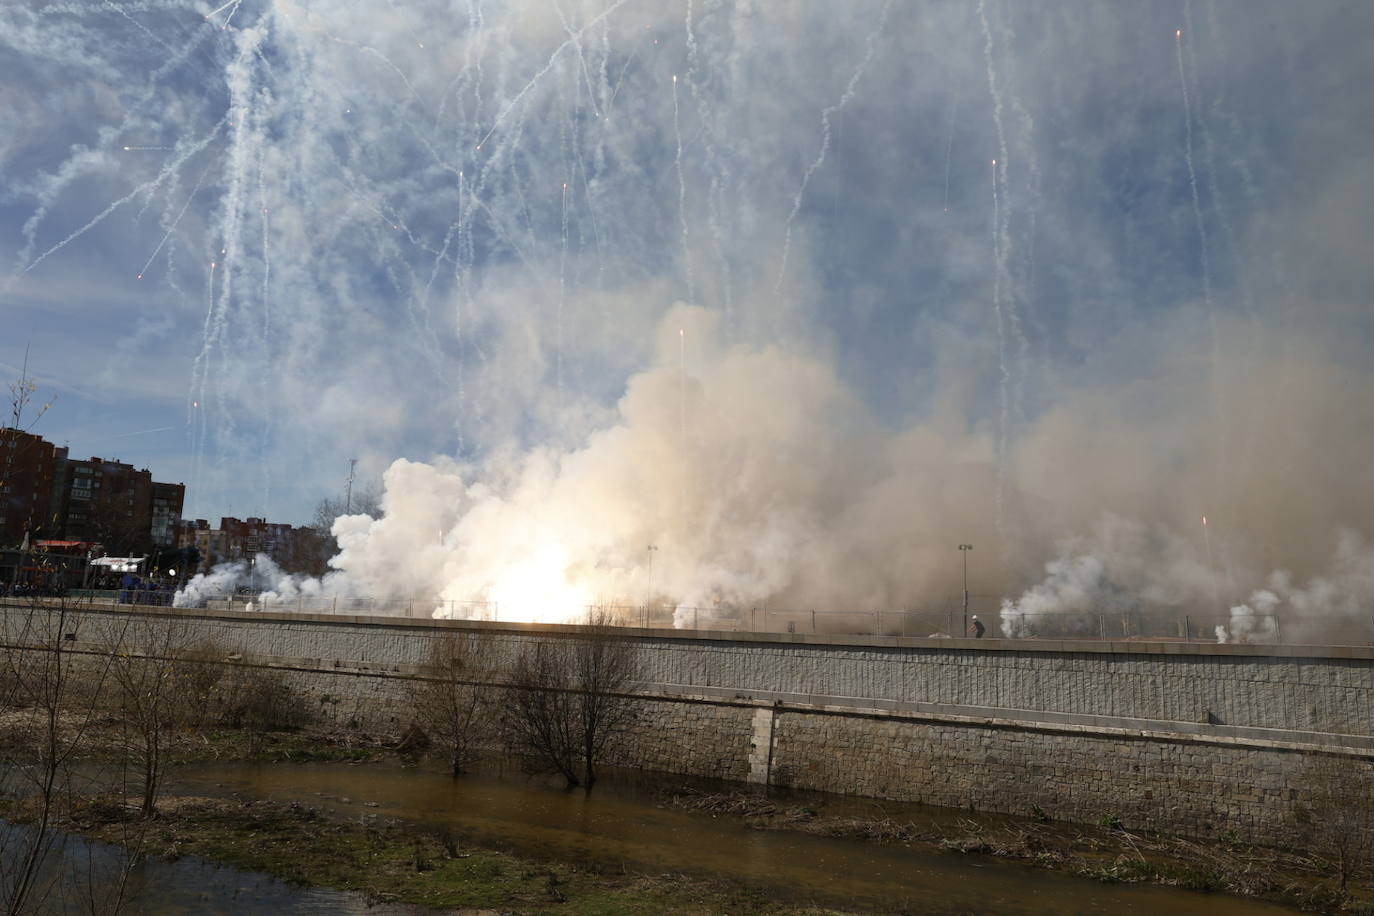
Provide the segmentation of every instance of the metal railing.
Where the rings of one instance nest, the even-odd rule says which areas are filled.
[[[966,617],[961,609],[912,610],[831,611],[760,606],[744,608],[604,604],[584,607],[580,616],[562,622],[577,623],[595,619],[612,625],[633,628],[828,635],[946,638],[974,635],[970,625],[975,614],[985,627],[984,638],[1126,641],[1156,641],[1229,642],[1259,644],[1374,644],[1374,616],[1289,617],[1276,614],[1233,615],[1171,612],[1072,612],[1010,613],[973,607]],[[421,598],[307,597],[278,598],[250,595],[227,595],[207,600],[207,608],[225,610],[334,615],[432,617],[517,622],[529,619],[492,601],[447,601]]]
[[[76,605],[106,606],[122,604],[148,606],[171,606],[175,596],[175,591],[171,589],[75,589],[67,590],[60,598]]]
[[[1120,641],[1180,641],[1212,643],[1374,645],[1374,615],[1320,616],[1197,614],[1174,612],[1058,612],[1022,613],[972,608],[966,618],[961,609],[912,610],[830,611],[759,606],[744,608],[606,604],[587,606],[565,623],[583,623],[595,620],[620,627],[754,633],[794,633],[822,635],[946,638],[975,635],[965,626],[976,616],[985,626],[984,638]],[[203,606],[212,610],[348,616],[396,616],[420,619],[441,618],[518,622],[530,619],[493,601],[446,601],[419,597],[317,596],[276,597],[251,594],[228,594],[207,598]],[[171,606],[174,594],[171,590],[70,590],[62,600],[80,606]]]

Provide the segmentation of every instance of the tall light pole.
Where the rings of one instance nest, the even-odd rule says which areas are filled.
[[[346,501],[345,514],[351,514],[351,495],[354,478],[354,471],[358,459],[353,458],[348,460],[350,461],[350,469],[346,487]]]
[[[649,624],[649,611],[652,589],[653,558],[655,553],[658,549],[656,545],[647,545],[646,549],[648,556],[648,581],[646,587],[644,627],[647,629]]]
[[[968,625],[969,596],[967,571],[968,569],[968,553],[973,549],[973,545],[960,543],[958,548],[962,555],[963,559],[963,600],[962,604],[963,612],[963,634],[967,635]]]

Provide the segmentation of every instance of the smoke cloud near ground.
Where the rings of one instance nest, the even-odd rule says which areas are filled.
[[[339,519],[333,571],[321,580],[273,579],[270,595],[415,598],[449,614],[497,604],[505,615],[557,620],[594,601],[724,609],[935,610],[959,606],[965,543],[973,605],[1008,634],[1043,635],[1091,627],[1094,615],[1192,620],[1196,631],[1248,639],[1340,632],[1368,609],[1374,497],[1365,466],[1374,446],[1374,271],[1371,167],[1374,5],[1273,1],[853,3],[839,16],[833,3],[406,2],[165,2],[116,6],[21,0],[0,5],[1,284],[17,339],[33,334],[74,387],[100,391],[53,437],[80,441],[80,419],[117,412],[139,430],[185,415],[183,442],[143,461],[188,484],[188,514],[304,519],[322,498],[337,498],[351,460],[387,485],[380,516]],[[201,595],[236,580],[222,570],[195,584]]]
[[[710,607],[727,616],[760,606],[849,610],[947,609],[961,588],[956,542],[973,541],[974,592],[1002,596],[1001,635],[1093,634],[1097,615],[1188,616],[1225,641],[1273,641],[1278,614],[1291,636],[1333,633],[1367,613],[1374,596],[1374,553],[1364,536],[1374,505],[1367,487],[1336,497],[1325,481],[1361,478],[1364,455],[1374,454],[1374,426],[1348,422],[1367,413],[1374,380],[1363,367],[1342,367],[1321,347],[1290,332],[1278,356],[1259,344],[1213,361],[1206,336],[1187,320],[1153,338],[1157,353],[1141,353],[1138,334],[1128,344],[1151,373],[1117,389],[1064,387],[1056,407],[1028,425],[1004,470],[998,468],[990,431],[965,425],[960,397],[973,371],[948,365],[936,410],[897,428],[874,416],[822,357],[796,348],[748,347],[722,341],[717,312],[679,305],[661,322],[655,366],[632,377],[610,420],[574,448],[539,448],[487,466],[400,460],[385,471],[381,517],[350,516],[335,523],[340,550],[323,582],[283,580],[272,596],[351,594],[448,602],[439,613],[468,614],[467,602],[495,603],[506,618],[565,620],[594,604]],[[1261,341],[1254,324],[1223,322],[1220,334]],[[1217,399],[1225,400],[1228,424],[1217,428]]]

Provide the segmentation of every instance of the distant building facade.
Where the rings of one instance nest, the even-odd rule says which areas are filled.
[[[40,437],[13,428],[0,429],[0,547],[21,547],[27,536],[31,545],[39,538],[98,544],[105,553],[129,556],[147,555],[160,548],[170,549],[177,545],[177,527],[184,503],[185,485],[153,481],[151,472],[122,462],[94,457],[84,460],[70,458],[68,448],[56,446]]]
[[[176,545],[182,549],[193,547],[199,552],[200,560],[197,572],[206,572],[223,559],[227,552],[223,532],[217,529],[211,529],[206,519],[184,520],[179,521],[176,527],[177,537]]]
[[[242,561],[251,563],[259,556],[268,556],[285,571],[316,574],[323,573],[328,540],[311,527],[297,527],[284,523],[272,523],[257,517],[246,518],[222,517],[218,528],[212,529],[206,519],[185,520],[178,523],[177,547],[196,547],[200,554],[200,572],[207,572],[218,564]]]
[[[155,548],[174,548],[178,545],[177,528],[180,521],[185,499],[185,488],[183,484],[152,482],[152,504],[150,524],[150,538]]]
[[[222,517],[216,529],[205,519],[183,520],[185,485],[155,481],[148,469],[98,457],[72,459],[68,449],[18,429],[0,428],[0,550],[14,555],[11,562],[0,563],[0,584],[16,580],[37,554],[86,558],[92,556],[150,557],[193,546],[199,553],[199,569],[186,572],[208,571],[221,562],[251,561],[266,555],[285,571],[318,575],[326,571],[333,540],[310,527],[296,527],[259,518]],[[191,560],[184,557],[175,560],[178,566]]]
[[[55,536],[59,533],[49,510],[56,447],[42,438],[13,428],[2,428],[0,432],[0,548],[21,546],[26,535],[31,538]]]

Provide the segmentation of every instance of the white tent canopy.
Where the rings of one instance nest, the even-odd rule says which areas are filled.
[[[107,567],[113,572],[137,572],[141,564],[146,561],[146,557],[107,557],[91,559],[91,566]]]

